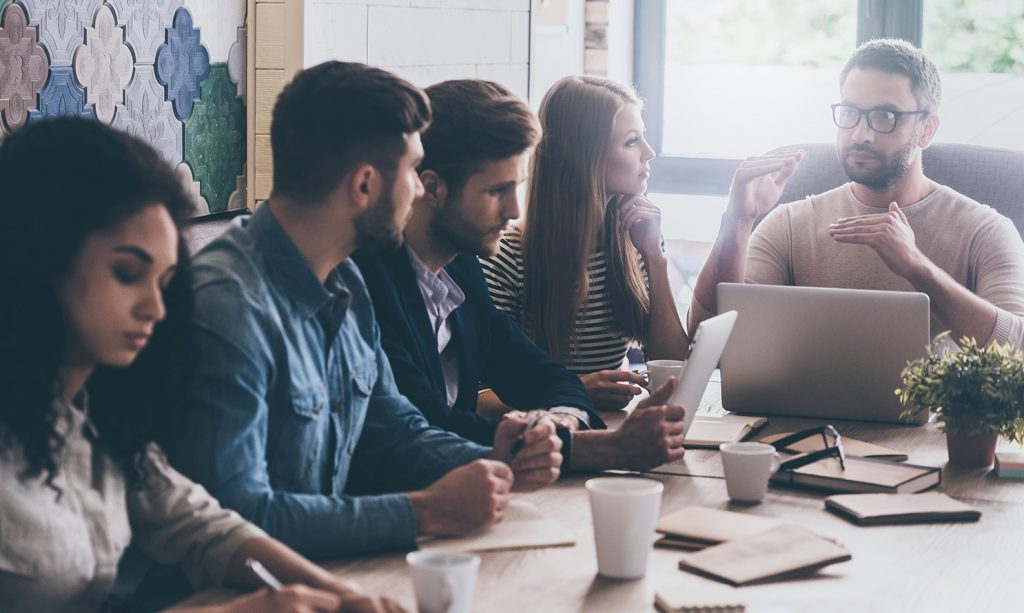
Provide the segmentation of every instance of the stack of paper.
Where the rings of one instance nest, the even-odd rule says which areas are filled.
[[[501,522],[495,525],[464,537],[448,538],[424,538],[419,540],[419,548],[424,549],[437,549],[453,551],[479,552],[565,546],[575,545],[576,539],[575,534],[559,522],[545,517],[535,505],[524,501],[512,500],[506,508]]]
[[[997,452],[995,462],[995,469],[997,476],[1004,478],[1024,478],[1024,452]]]

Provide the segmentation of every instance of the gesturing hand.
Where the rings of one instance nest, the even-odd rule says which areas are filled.
[[[616,432],[617,444],[621,452],[621,462],[615,467],[636,470],[646,470],[682,458],[685,452],[683,445],[685,436],[684,425],[685,409],[678,405],[666,404],[674,391],[677,383],[674,378],[652,392],[650,397],[642,401]]]
[[[598,409],[605,410],[621,409],[627,405],[633,397],[641,393],[645,380],[641,375],[625,370],[605,370],[581,376],[580,378],[588,394]]]
[[[737,219],[749,221],[770,211],[780,198],[786,184],[797,168],[803,155],[802,151],[780,153],[771,155],[751,157],[743,161],[734,174],[730,188],[727,211]]]
[[[618,212],[618,224],[621,231],[628,232],[631,241],[634,246],[645,258],[658,256],[661,252],[661,210],[642,195],[635,195],[622,200]]]
[[[840,219],[829,227],[829,234],[835,240],[841,243],[866,245],[874,250],[893,273],[908,280],[919,269],[924,256],[916,246],[914,233],[905,215],[896,202],[891,202],[888,212],[858,216]]]

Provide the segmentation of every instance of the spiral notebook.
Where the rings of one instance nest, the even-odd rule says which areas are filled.
[[[928,492],[916,494],[848,494],[831,496],[825,499],[825,508],[859,525],[869,525],[971,521],[977,521],[981,515],[980,511],[941,492]]]

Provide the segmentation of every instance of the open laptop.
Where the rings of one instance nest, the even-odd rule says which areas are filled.
[[[687,362],[671,400],[672,404],[680,404],[687,409],[684,419],[685,431],[689,431],[710,378],[720,360],[737,320],[737,312],[728,311],[702,322],[693,335],[691,347]]]
[[[895,393],[900,383],[899,376],[908,361],[925,356],[930,339],[929,298],[924,293],[722,283],[717,287],[718,309],[738,311],[737,323],[721,359],[723,408],[733,412],[905,423],[899,419],[902,408]],[[928,414],[924,413],[912,423],[925,423]]]

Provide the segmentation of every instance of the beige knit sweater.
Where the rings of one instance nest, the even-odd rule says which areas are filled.
[[[990,207],[978,203],[946,186],[942,186],[922,200],[902,208],[914,232],[917,246],[930,260],[975,294],[997,307],[997,319],[990,341],[1009,342],[1024,349],[1024,242],[1011,221]],[[828,226],[840,218],[882,212],[858,201],[848,183],[831,191],[777,207],[758,226],[751,238],[746,269],[748,283],[907,291],[916,291],[909,282],[889,271],[878,255],[868,246],[839,243],[828,235]],[[931,330],[935,334],[949,328],[932,313]],[[695,300],[692,307],[700,320],[712,314]]]

